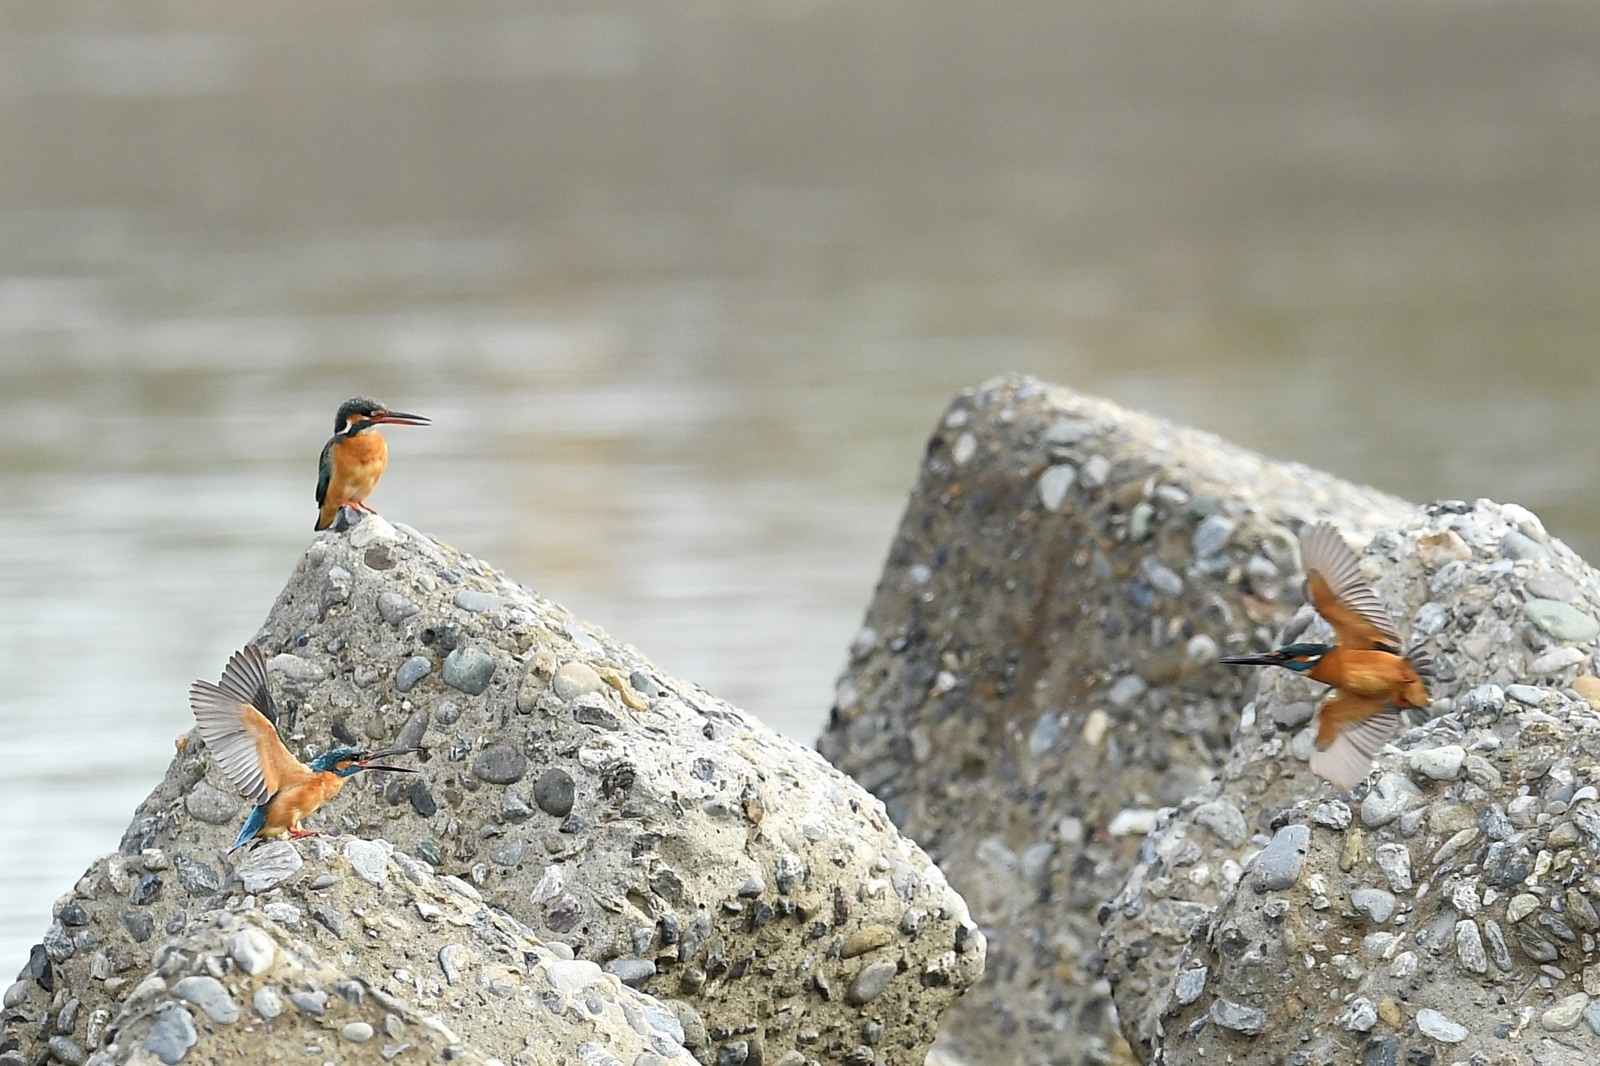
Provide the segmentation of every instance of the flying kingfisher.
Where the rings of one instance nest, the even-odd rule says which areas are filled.
[[[1332,523],[1318,522],[1303,533],[1300,540],[1308,594],[1316,610],[1334,630],[1336,644],[1293,642],[1266,654],[1224,657],[1221,664],[1282,666],[1334,688],[1336,694],[1320,709],[1310,769],[1344,791],[1365,780],[1376,754],[1400,728],[1406,708],[1427,708],[1431,699],[1424,679],[1431,679],[1431,661],[1419,650],[1404,652],[1392,620],[1376,593],[1361,575],[1358,558]]]
[[[343,402],[336,413],[334,433],[321,452],[316,497],[320,509],[314,528],[319,531],[330,527],[342,506],[372,513],[364,502],[383,474],[387,461],[387,444],[376,428],[379,424],[428,425],[431,421],[426,417],[390,410],[373,398],[356,397]]]
[[[259,837],[276,839],[320,835],[320,831],[301,828],[300,822],[336,795],[345,779],[364,770],[416,771],[377,763],[373,760],[420,750],[412,747],[372,752],[337,746],[304,765],[286,749],[273,724],[278,716],[269,690],[264,655],[253,643],[230,656],[218,685],[198,679],[190,688],[190,702],[201,737],[228,779],[256,805],[230,850],[234,850]]]

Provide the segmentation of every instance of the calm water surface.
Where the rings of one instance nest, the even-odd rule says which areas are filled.
[[[0,3],[0,751],[0,958],[20,961],[79,872],[115,842],[189,723],[184,691],[253,634],[312,534],[314,463],[339,400],[363,392],[433,417],[434,427],[391,431],[392,468],[372,502],[382,511],[480,556],[799,739],[816,734],[932,425],[953,391],[1005,370],[1026,370],[1417,498],[1488,496],[1525,503],[1586,553],[1600,552],[1600,364],[1600,15],[1588,4],[990,3],[662,2],[219,8],[178,2],[155,14],[96,3]]]

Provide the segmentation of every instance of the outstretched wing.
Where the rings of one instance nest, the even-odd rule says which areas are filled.
[[[1339,647],[1357,649],[1378,649],[1399,653],[1401,642],[1388,611],[1361,573],[1358,558],[1332,523],[1318,522],[1303,533],[1300,540],[1302,558],[1307,574],[1307,589],[1317,611],[1333,627]]]
[[[310,771],[285,748],[274,727],[256,703],[261,702],[273,710],[267,687],[264,657],[256,646],[248,645],[228,661],[219,685],[197,680],[190,688],[190,703],[201,736],[226,776],[253,804],[262,805],[284,786],[309,777]]]
[[[1366,778],[1377,754],[1400,729],[1403,719],[1401,710],[1383,699],[1366,699],[1342,693],[1336,695],[1320,709],[1315,749],[1310,759],[1310,769],[1342,791],[1352,788]]]
[[[323,448],[319,458],[319,471],[316,489],[316,501],[319,507],[325,502],[332,474],[332,450],[336,438],[330,438]]]

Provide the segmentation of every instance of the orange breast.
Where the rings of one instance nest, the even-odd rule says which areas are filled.
[[[1325,655],[1310,674],[1314,678],[1359,698],[1390,700],[1415,706],[1428,706],[1428,697],[1410,663],[1402,657],[1384,651],[1361,649],[1335,649]]]
[[[367,432],[343,441],[334,448],[332,476],[330,480],[329,499],[344,502],[361,502],[369,495],[384,472],[387,460],[387,449],[385,439],[376,432]]]
[[[290,829],[299,828],[300,822],[323,805],[340,791],[344,780],[334,773],[322,772],[314,775],[304,783],[284,789],[274,799],[268,811],[265,835],[281,837]]]

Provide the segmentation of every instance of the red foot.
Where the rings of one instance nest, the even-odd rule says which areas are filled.
[[[290,828],[287,835],[291,838],[298,838],[325,835],[324,831],[299,828]]]

